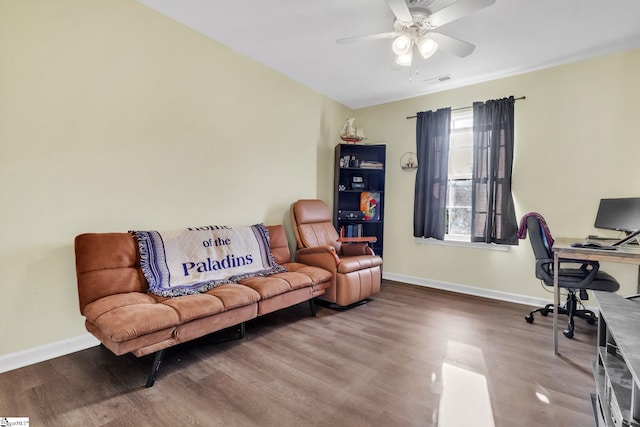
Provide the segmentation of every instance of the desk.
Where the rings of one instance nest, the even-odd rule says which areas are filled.
[[[618,247],[616,250],[608,250],[571,247],[571,243],[576,242],[584,241],[584,238],[560,238],[555,240],[553,248],[554,260],[554,272],[558,271],[560,258],[567,259],[612,262],[640,265],[640,248],[627,245]],[[555,355],[558,355],[557,316],[557,310],[553,310],[553,350]],[[559,295],[558,276],[554,274],[554,306],[558,308],[559,302]]]

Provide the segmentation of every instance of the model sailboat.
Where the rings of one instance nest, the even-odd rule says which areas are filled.
[[[361,142],[366,138],[363,129],[359,127],[356,118],[351,117],[347,119],[345,124],[340,134],[341,139],[346,142],[351,143]]]

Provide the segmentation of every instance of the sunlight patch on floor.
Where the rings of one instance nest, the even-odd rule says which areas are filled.
[[[485,376],[448,364],[444,362],[442,376],[443,389],[440,404],[438,422],[438,427],[456,427],[463,426],[486,427],[495,427],[492,409]]]

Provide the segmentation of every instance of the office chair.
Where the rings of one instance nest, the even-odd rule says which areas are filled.
[[[620,286],[616,279],[604,272],[599,270],[599,263],[595,261],[570,260],[561,258],[559,261],[558,286],[568,291],[566,303],[562,306],[557,307],[558,314],[568,315],[568,328],[562,332],[568,338],[574,338],[574,316],[585,320],[589,324],[595,324],[598,318],[593,311],[585,309],[581,300],[588,300],[587,290],[596,290],[614,292],[618,290]],[[532,246],[536,261],[535,274],[546,286],[554,287],[553,257],[552,249],[553,239],[545,222],[541,215],[536,213],[531,213],[523,216],[520,225],[519,237],[524,238],[528,232],[530,242]],[[546,306],[531,311],[524,319],[529,323],[534,323],[534,313],[539,313],[544,316],[554,312],[554,304],[547,304]],[[564,267],[568,264],[580,265],[577,267]],[[578,305],[584,308],[578,309]]]

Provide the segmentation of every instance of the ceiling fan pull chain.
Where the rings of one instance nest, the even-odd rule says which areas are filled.
[[[409,68],[409,82],[413,82],[413,75],[414,73],[417,77],[419,74],[419,69],[418,60],[414,61],[413,62]],[[414,70],[415,68],[415,72]]]

